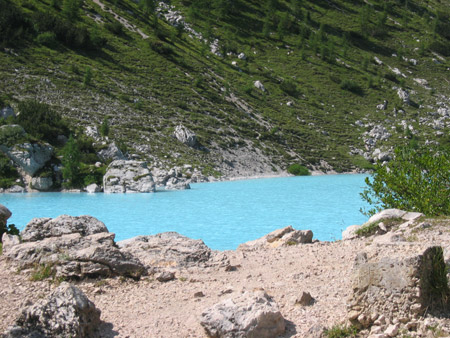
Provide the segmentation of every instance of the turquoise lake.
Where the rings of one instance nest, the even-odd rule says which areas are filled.
[[[326,241],[341,239],[341,233],[347,226],[364,222],[368,219],[359,212],[360,208],[366,206],[359,194],[365,186],[365,175],[329,175],[325,176],[289,177],[192,184],[191,190],[179,191],[159,191],[153,194],[122,194],[50,193],[0,194],[0,203],[9,208],[13,214],[8,223],[15,224],[21,231],[33,217],[55,217],[62,214],[68,214],[73,216],[91,215],[104,222],[108,229],[116,234],[116,241],[140,235],[149,235],[169,231],[175,231],[190,238],[201,239],[211,248],[217,250],[235,249],[239,244],[256,239],[276,229],[291,225],[297,229],[309,229],[313,231],[315,239]]]

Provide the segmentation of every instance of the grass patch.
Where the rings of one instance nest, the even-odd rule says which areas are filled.
[[[355,231],[355,234],[359,236],[367,237],[372,235],[376,233],[379,229],[380,222],[381,223],[383,223],[387,230],[405,221],[401,218],[391,218],[389,219],[384,219],[377,222],[371,223],[363,226]]]
[[[41,281],[47,279],[51,277],[54,278],[56,272],[52,264],[37,264],[34,269],[31,275],[30,280],[33,281]]]
[[[328,338],[339,338],[352,337],[356,337],[358,331],[356,327],[352,326],[347,327],[342,325],[336,325],[332,327],[333,328],[323,330],[324,336]]]

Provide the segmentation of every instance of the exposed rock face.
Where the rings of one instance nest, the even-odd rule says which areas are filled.
[[[263,84],[258,80],[254,82],[254,87],[264,92],[266,91],[266,90]]]
[[[53,185],[53,179],[50,177],[33,177],[31,182],[32,188],[33,188],[40,191],[48,191]]]
[[[369,218],[369,219],[364,225],[375,223],[384,219],[399,218],[401,218],[406,221],[411,221],[423,216],[423,214],[422,213],[414,212],[409,212],[398,209],[386,209]]]
[[[109,144],[107,148],[105,149],[100,150],[98,153],[99,158],[105,162],[105,161],[114,160],[125,160],[126,158],[125,156],[115,143],[114,142],[110,144]]]
[[[204,311],[202,314],[201,324],[210,337],[240,337],[269,338],[276,337],[285,331],[285,322],[277,306],[266,293],[262,292],[253,293],[247,292],[237,297],[225,300]]]
[[[358,237],[358,236],[355,232],[362,227],[360,226],[362,225],[352,225],[348,227],[342,232],[342,240],[349,240]]]
[[[408,91],[401,88],[399,88],[397,92],[397,93],[399,97],[404,103],[409,104],[410,104],[410,96]]]
[[[291,226],[289,226],[284,228],[276,230],[256,240],[247,242],[239,245],[238,250],[252,250],[260,248],[265,248],[269,247],[274,248],[281,246],[287,246],[300,244],[311,243],[312,242],[313,234],[311,230],[296,230]]]
[[[137,192],[146,193],[155,191],[155,184],[149,169],[147,167],[147,163],[145,162],[130,160],[116,160],[109,165],[103,179],[103,188],[105,193],[114,193]]]
[[[184,178],[182,178],[172,177],[167,180],[165,187],[166,190],[183,190],[190,189],[189,181]]]
[[[5,334],[4,338],[35,337],[73,337],[81,338],[94,336],[100,323],[100,311],[95,306],[84,294],[81,290],[67,283],[64,283],[53,291],[48,298],[39,300],[34,304],[23,309],[21,314],[11,329]]]
[[[25,143],[21,144],[15,145],[6,152],[7,156],[11,159],[27,173],[32,176],[40,169],[50,160],[53,153],[53,149],[50,145],[46,144],[38,144]]]
[[[129,253],[123,253],[114,244],[114,234],[108,232],[103,223],[90,216],[75,217],[63,215],[55,219],[47,218],[35,218],[29,223],[21,234],[23,242],[19,244],[12,239],[3,245],[3,254],[8,258],[13,260],[22,268],[35,266],[37,264],[49,264],[53,266],[57,276],[62,276],[70,278],[77,278],[120,275],[138,278],[146,272],[143,265]]]
[[[448,311],[449,307],[448,299],[449,293],[444,290],[449,281],[435,278],[442,275],[445,268],[442,247],[430,247],[422,253],[404,258],[401,254],[397,257],[384,257],[376,261],[368,261],[365,253],[359,254],[355,261],[353,276],[353,297],[350,303],[348,316],[352,323],[360,327],[368,328],[382,316],[388,322],[392,322],[392,315],[406,323],[423,315],[425,311],[433,311],[440,308]],[[438,289],[442,291],[436,293]]]
[[[197,144],[197,139],[196,134],[189,130],[189,129],[182,125],[177,125],[174,132],[174,137],[179,141],[189,146],[190,147],[195,147]]]
[[[182,267],[198,265],[207,263],[211,256],[211,250],[206,246],[202,240],[195,240],[181,235],[175,232],[166,232],[150,236],[138,236],[130,239],[117,242],[122,252],[126,252],[132,254],[140,260],[145,265],[151,267]]]
[[[13,108],[9,107],[5,107],[5,108],[0,109],[0,119],[5,119],[12,116],[13,117],[15,117],[16,116]]]

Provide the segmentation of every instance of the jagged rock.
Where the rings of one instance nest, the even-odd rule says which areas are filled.
[[[266,91],[266,90],[263,84],[258,80],[254,82],[254,87],[264,92]]]
[[[52,177],[33,177],[31,183],[32,188],[33,188],[40,191],[48,191],[53,185],[53,181]]]
[[[55,218],[35,218],[30,221],[22,232],[21,237],[24,242],[38,241],[44,239],[44,238],[57,237],[64,235],[78,233],[84,236],[105,232],[109,232],[104,223],[91,216],[85,215],[76,217],[67,215],[62,215]]]
[[[90,137],[97,141],[100,140],[100,134],[99,134],[97,126],[87,126],[85,130],[85,134],[89,137]]]
[[[127,252],[138,258],[144,265],[151,267],[179,267],[194,266],[208,263],[211,257],[212,252],[204,243],[202,240],[194,240],[174,232],[166,232],[155,235],[147,236],[139,236],[129,239],[117,242],[118,245],[122,252]]]
[[[410,104],[410,96],[408,91],[401,88],[399,88],[397,92],[397,94],[402,101],[406,104]]]
[[[105,149],[100,150],[97,155],[102,161],[106,162],[112,160],[126,160],[126,157],[114,142],[110,144],[109,144],[107,148]]]
[[[49,264],[55,269],[56,275],[71,278],[75,278],[120,275],[138,278],[145,273],[145,269],[139,261],[129,253],[122,252],[115,246],[113,233],[109,233],[103,223],[90,216],[75,217],[64,215],[54,219],[48,218],[34,218],[21,233],[22,243],[17,244],[17,241],[11,240],[2,247],[4,256],[12,260],[21,268],[35,266],[39,264]]]
[[[96,184],[94,183],[92,184],[91,184],[86,187],[86,191],[89,193],[94,193],[101,192],[102,190],[102,188]]]
[[[5,333],[4,337],[9,338],[30,337],[28,338],[49,337],[72,337],[77,338],[90,337],[94,336],[101,322],[100,317],[100,312],[90,300],[78,288],[67,283],[62,283],[59,287],[52,292],[46,299],[40,299],[34,304],[23,309],[19,317],[11,328]]]
[[[171,176],[168,171],[163,169],[157,168],[153,168],[151,172],[153,179],[157,187],[165,186],[168,180]]]
[[[13,108],[9,107],[5,107],[5,108],[0,109],[0,119],[7,119],[9,117],[14,117],[16,116]]]
[[[384,100],[382,104],[377,105],[376,109],[377,108],[379,110],[386,110],[388,106],[388,101],[386,100]]]
[[[278,308],[277,304],[264,292],[247,292],[234,298],[227,299],[205,310],[202,314],[201,324],[210,337],[219,337],[230,338],[240,337],[269,338],[276,337],[285,332],[285,321]]]
[[[116,160],[109,165],[103,179],[103,189],[105,193],[114,193],[137,192],[147,193],[155,191],[155,184],[151,175],[150,171],[147,167],[147,163],[133,160]]]
[[[53,152],[53,148],[48,144],[38,144],[24,143],[22,144],[17,144],[6,150],[2,149],[11,160],[12,160],[19,166],[27,173],[32,176],[40,169],[51,159]]]
[[[242,60],[246,60],[247,57],[246,56],[244,53],[240,53],[238,56],[239,59]]]
[[[189,146],[190,147],[196,147],[197,143],[197,139],[196,134],[184,126],[182,125],[177,125],[174,132],[174,137],[179,141]]]
[[[163,271],[156,277],[156,281],[157,280],[162,283],[170,281],[175,279],[175,274],[172,272],[167,271]]]
[[[204,176],[201,172],[196,169],[194,169],[194,171],[192,174],[190,179],[192,183],[209,182],[209,181],[208,177]]]
[[[289,226],[284,228],[276,230],[258,239],[244,243],[238,246],[238,250],[253,250],[261,248],[275,248],[281,246],[287,246],[300,244],[311,243],[312,241],[313,234],[311,230],[296,230],[291,226]]]
[[[305,291],[301,291],[299,296],[294,296],[291,303],[295,306],[296,305],[307,306],[311,305],[314,301],[314,300],[310,293]]]
[[[183,178],[172,177],[167,180],[165,187],[166,190],[183,190],[190,189],[190,186],[189,181]]]
[[[352,225],[348,227],[342,232],[342,240],[349,240],[358,237],[358,236],[356,233],[357,230],[361,228],[361,225]]]
[[[348,317],[353,324],[359,327],[370,327],[382,314],[390,323],[395,318],[405,318],[404,322],[420,316],[426,311],[431,312],[438,310],[448,310],[449,305],[448,300],[449,294],[445,291],[435,293],[434,288],[441,287],[436,285],[437,281],[435,276],[441,276],[445,268],[442,248],[436,246],[427,248],[422,254],[418,254],[406,257],[400,253],[396,256],[383,257],[378,260],[368,261],[366,255],[360,255],[360,258],[355,260],[353,271],[353,294],[349,307]],[[449,281],[443,281],[444,285]],[[372,315],[377,312],[377,316]]]
[[[26,189],[23,187],[19,185],[13,185],[13,186],[5,190],[4,192],[9,193],[22,193],[26,192]]]
[[[367,225],[378,222],[385,219],[398,218],[400,218],[406,221],[413,221],[423,216],[423,214],[422,213],[414,212],[407,212],[402,210],[396,209],[386,209],[369,218],[369,220],[365,223],[362,226]]]
[[[378,148],[376,148],[372,154],[372,158],[375,160],[382,161],[382,162],[389,161],[392,159],[390,153],[388,152],[383,152]]]

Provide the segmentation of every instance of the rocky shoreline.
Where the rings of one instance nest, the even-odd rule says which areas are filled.
[[[165,233],[152,236],[141,236],[117,243],[102,222],[89,216],[74,217],[65,215],[52,219],[33,219],[21,233],[21,237],[3,235],[3,254],[0,258],[0,319],[0,332],[7,332],[5,337],[25,336],[34,330],[51,336],[55,326],[68,329],[61,334],[84,337],[76,332],[90,332],[88,337],[205,337],[325,337],[325,329],[353,325],[359,329],[358,337],[442,337],[450,335],[450,328],[447,275],[440,290],[446,291],[437,298],[430,280],[443,271],[442,264],[450,265],[450,219],[428,219],[419,214],[389,209],[358,228],[370,228],[371,232],[349,229],[347,240],[332,242],[312,241],[312,231],[301,231],[288,227],[277,230],[257,240],[243,244],[235,251],[212,251],[200,240],[193,240],[175,233]],[[89,326],[79,317],[58,314],[59,308],[55,309],[55,318],[71,318],[71,322],[58,323],[49,319],[43,324],[36,324],[36,319],[43,307],[53,309],[61,294],[79,298],[79,292],[86,297],[86,308],[89,313],[102,313]],[[67,313],[78,313],[82,311],[64,308]]]

